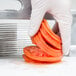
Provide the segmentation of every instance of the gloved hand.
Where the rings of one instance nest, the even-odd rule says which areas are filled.
[[[62,41],[62,47],[63,53],[64,55],[68,55],[70,47],[71,37],[71,31],[72,17],[70,10],[70,1],[68,0],[31,0],[32,9],[31,20],[30,19],[31,23],[29,30],[29,36],[31,37],[35,35],[39,29],[41,23],[46,12],[50,13],[54,18],[56,21],[56,25],[54,25],[59,27],[60,34]],[[54,32],[57,32],[59,30],[56,30],[55,26],[53,29]]]

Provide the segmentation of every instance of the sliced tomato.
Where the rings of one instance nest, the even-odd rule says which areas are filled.
[[[34,63],[43,64],[44,63],[45,64],[50,63],[54,63],[61,62],[61,60],[57,61],[49,62],[44,61],[40,61],[34,60],[28,57],[24,54],[23,53],[23,57],[26,62],[30,63]]]
[[[61,38],[52,31],[49,26],[47,21],[44,19],[42,23],[42,26],[45,30],[50,36],[51,37],[55,40],[59,42],[60,43],[61,42]]]
[[[41,34],[46,42],[53,46],[54,47],[58,49],[59,49],[63,48],[61,46],[61,40],[60,43],[56,41],[52,38],[53,37],[49,35],[42,27],[42,25],[40,29]],[[50,32],[51,32],[51,31],[50,30]]]
[[[61,55],[61,50],[53,48],[54,47],[50,46],[47,44],[46,43],[42,38],[40,32],[38,32],[38,33],[34,38],[34,42],[35,40],[36,45],[42,49],[43,49],[43,51],[52,56],[55,56],[56,57]]]
[[[31,38],[32,40],[32,42],[37,46],[30,46],[26,47],[23,49],[24,53],[23,57],[26,61],[31,62],[56,62],[61,61],[63,53],[62,52],[62,46],[60,37],[57,35],[50,29],[48,24],[46,20],[44,19],[41,24],[41,26],[37,34]]]
[[[24,55],[25,55],[29,58],[33,60],[45,62],[53,62],[60,61],[62,57],[62,56],[57,57],[53,57],[49,56],[44,53],[39,54],[36,52],[34,51],[38,51],[39,52],[40,51],[41,52],[39,48],[35,46],[31,46],[29,47],[25,47],[24,50]],[[32,54],[31,55],[31,53],[32,53]]]
[[[47,57],[45,56],[49,57],[50,55],[47,54],[43,51],[37,46],[28,46],[23,49],[25,55],[26,51],[27,51],[33,55],[34,56],[45,57],[43,56]]]

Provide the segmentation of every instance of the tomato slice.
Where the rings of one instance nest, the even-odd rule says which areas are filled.
[[[26,54],[23,54],[23,58],[24,58],[26,62],[31,63],[42,63],[40,61],[34,60],[33,60],[25,55]]]
[[[44,19],[42,23],[42,26],[45,30],[50,36],[51,37],[55,40],[59,42],[60,43],[61,42],[61,38],[52,31],[49,26],[47,21]]]
[[[38,32],[35,36],[31,37],[32,43],[33,43],[37,46],[29,46],[24,48],[23,51],[24,53],[23,57],[26,61],[31,62],[56,62],[61,61],[63,53],[62,52],[62,45],[60,37],[57,35],[50,29],[48,24],[46,20],[44,19],[41,24],[41,26]]]
[[[39,33],[35,36],[34,40],[37,46],[41,48],[41,50],[42,48],[45,53],[46,51],[46,53],[51,55],[52,56],[60,56],[61,54],[61,50],[53,48],[51,45],[51,47],[47,44],[46,43],[42,38],[40,32],[37,32]],[[45,46],[46,46],[46,47],[45,48]]]
[[[41,34],[46,42],[53,46],[54,47],[58,49],[59,49],[63,48],[61,46],[61,41],[59,42],[56,41],[52,38],[53,37],[49,35],[42,27],[42,25],[40,29]],[[44,24],[43,25],[44,27]]]
[[[47,57],[51,56],[47,54],[43,51],[37,46],[28,46],[26,47],[25,47],[23,51],[24,51],[24,55],[26,52],[26,51],[30,52],[33,56],[37,56],[41,57],[42,55],[42,57],[47,56]]]
[[[44,63],[45,64],[50,63],[54,63],[61,62],[61,60],[51,62],[41,61],[34,60],[28,57],[24,54],[23,53],[23,57],[26,62],[31,63],[36,63],[43,64]]]
[[[33,60],[45,62],[53,62],[60,61],[62,57],[63,56],[55,57],[50,57],[52,56],[45,54],[47,53],[42,52],[41,51],[38,47],[34,46],[27,46],[29,47],[25,47],[24,50],[24,55],[25,55],[29,58]],[[40,55],[38,52],[41,52]],[[36,50],[37,52],[35,52]],[[32,53],[32,54],[31,55],[31,53]]]

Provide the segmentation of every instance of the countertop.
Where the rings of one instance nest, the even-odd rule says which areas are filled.
[[[23,58],[21,57],[23,56],[10,56],[6,57],[0,57],[0,76],[8,76],[6,75],[11,76],[76,76],[76,57],[63,57],[62,62],[53,64],[31,64],[33,63],[30,64],[25,62]]]

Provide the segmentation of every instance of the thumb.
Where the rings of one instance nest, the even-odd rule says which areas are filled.
[[[30,29],[29,27],[28,33],[30,37],[35,35],[39,29],[39,28],[44,16],[44,13],[38,10],[33,10],[31,16],[30,25]]]
[[[31,13],[30,26],[28,32],[29,36],[31,37],[35,35],[39,29],[41,23],[45,14],[45,8],[47,7],[43,6],[42,5],[41,3],[43,2],[39,1],[37,3],[37,0],[33,0],[35,1],[32,0],[32,13]]]

